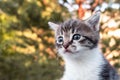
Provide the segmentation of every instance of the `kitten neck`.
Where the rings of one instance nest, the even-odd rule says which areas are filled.
[[[87,50],[80,52],[76,54],[72,54],[74,55],[72,56],[67,56],[63,58],[65,62],[66,67],[68,65],[75,64],[81,64],[82,65],[92,63],[96,61],[94,60],[101,59],[103,58],[103,54],[102,56],[101,52],[97,46],[96,48],[95,48],[91,50]],[[77,55],[78,54],[82,54],[81,55]],[[77,57],[76,59],[76,55],[77,56]],[[74,56],[75,56],[74,58],[73,56]],[[79,56],[80,57],[78,57],[78,56]],[[75,65],[73,65],[73,66],[74,66]]]
[[[100,65],[104,64],[104,62],[102,54],[101,54],[99,49],[98,48],[94,48],[94,49],[87,51],[83,51],[85,52],[81,54],[85,54],[87,55],[80,56],[79,59],[73,58],[75,59],[71,58],[64,58],[65,64],[65,70],[63,78],[63,80],[68,80],[68,78],[71,80],[89,80],[89,78],[91,75],[97,76],[95,78],[95,80],[98,80],[99,77],[98,77],[100,70],[101,72],[100,67]],[[89,76],[89,77],[85,77],[88,76]],[[92,74],[91,73],[92,71]]]

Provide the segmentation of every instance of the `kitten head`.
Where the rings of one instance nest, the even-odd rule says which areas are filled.
[[[51,22],[48,23],[51,28],[55,31],[56,47],[59,53],[64,55],[71,54],[79,54],[84,51],[94,49],[96,46],[97,48],[97,46],[99,39],[99,24],[100,12],[96,12],[96,13],[86,20],[81,20],[75,19],[77,20],[72,19],[64,22],[60,24],[56,24]]]

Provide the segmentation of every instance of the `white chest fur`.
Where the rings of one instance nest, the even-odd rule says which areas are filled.
[[[61,80],[99,80],[99,73],[101,70],[100,65],[104,64],[103,58],[98,49],[97,48],[95,49],[90,51],[86,51],[86,54],[85,52],[81,54],[85,54],[80,56],[79,55],[79,59],[75,58],[72,58],[64,57],[65,63],[65,71],[63,76]]]

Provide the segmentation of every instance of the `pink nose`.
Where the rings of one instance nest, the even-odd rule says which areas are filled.
[[[63,46],[66,50],[69,46],[70,45],[72,44],[72,41],[69,42],[65,44],[63,44]]]
[[[62,46],[65,48],[66,50],[69,46],[69,44],[66,44]]]
[[[69,46],[70,45],[72,44],[72,41],[69,42],[65,44],[63,44],[63,46],[66,50]]]

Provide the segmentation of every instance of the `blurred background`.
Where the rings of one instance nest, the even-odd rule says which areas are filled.
[[[101,10],[102,14],[101,15],[100,26],[101,29],[100,34],[101,38],[100,43],[100,47],[105,56],[110,62],[117,70],[120,74],[120,0],[0,0],[0,80],[55,80],[60,78],[64,69],[64,62],[57,55],[54,44],[54,31],[50,30],[48,25],[48,21],[57,22],[62,22],[68,19],[73,18],[87,19],[94,11]]]

